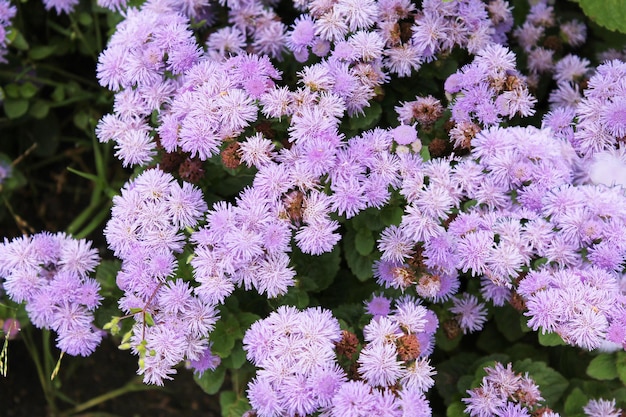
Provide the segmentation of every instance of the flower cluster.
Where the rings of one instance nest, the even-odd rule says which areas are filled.
[[[7,52],[7,36],[9,29],[11,25],[11,21],[15,15],[17,10],[10,2],[10,0],[0,0],[0,63],[6,63],[6,60],[5,56]]]
[[[158,169],[149,169],[125,185],[120,196],[113,197],[112,217],[106,225],[105,233],[109,246],[122,261],[121,269],[117,276],[117,286],[125,292],[119,303],[120,309],[135,320],[130,336],[129,346],[140,358],[140,371],[146,382],[162,385],[175,371],[174,366],[186,359],[196,363],[200,372],[212,363],[207,337],[217,319],[215,304],[205,302],[203,298],[195,295],[193,287],[187,282],[176,277],[178,262],[176,256],[183,251],[187,237],[180,231],[195,226],[207,208],[200,190],[188,183],[181,185],[170,175]]]
[[[450,133],[456,147],[469,149],[471,145],[471,140],[481,128],[499,125],[503,117],[510,119],[517,115],[524,117],[533,115],[536,100],[530,93],[526,84],[525,77],[516,70],[515,55],[507,48],[498,44],[492,44],[478,51],[472,63],[465,66],[447,79],[445,83],[445,90],[447,95],[454,95],[451,105],[452,119],[456,124]]]
[[[427,359],[434,347],[434,335],[438,323],[435,315],[409,296],[396,301],[393,311],[381,311],[364,328],[365,343],[354,363],[358,341],[353,333],[340,329],[339,323],[329,311],[318,308],[310,308],[300,312],[292,307],[281,307],[268,317],[253,324],[244,337],[244,345],[248,359],[260,369],[248,388],[250,403],[259,417],[310,415],[318,411],[328,417],[383,415],[394,416],[431,416],[431,409],[423,393],[433,386],[434,371]],[[355,364],[356,374],[352,371],[346,372],[339,364],[337,356]]]
[[[103,333],[93,325],[93,314],[102,299],[99,294],[100,286],[96,281],[88,276],[95,268],[99,261],[97,251],[91,247],[91,243],[82,239],[76,240],[62,233],[53,234],[44,232],[28,237],[20,237],[0,244],[0,275],[3,279],[2,285],[10,299],[18,303],[26,303],[26,308],[30,321],[38,328],[53,329],[57,334],[57,345],[60,350],[71,355],[89,356],[100,343]]]
[[[491,417],[502,416],[529,417],[535,411],[541,408],[543,399],[540,392],[539,387],[527,373],[523,376],[513,371],[511,363],[504,366],[497,361],[493,367],[484,368],[487,375],[483,377],[480,386],[467,391],[470,396],[461,400],[466,404],[465,411],[472,417]],[[543,409],[541,416],[546,417],[558,417],[556,413]]]
[[[523,375],[515,372],[510,362],[505,366],[498,362],[492,366],[484,368],[486,375],[482,378],[480,386],[466,391],[470,396],[461,400],[466,404],[465,411],[472,417],[498,417],[502,416],[515,417],[527,417],[538,415],[545,417],[560,417],[560,414],[544,406],[539,387],[527,373]],[[621,410],[615,408],[615,401],[591,399],[582,409],[587,417],[619,417]]]

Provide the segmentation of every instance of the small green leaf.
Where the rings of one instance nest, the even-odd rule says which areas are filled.
[[[28,42],[26,40],[22,34],[16,28],[12,28],[7,35],[8,43],[13,47],[19,50],[23,51],[28,50],[29,46]]]
[[[560,346],[565,345],[565,343],[561,337],[557,334],[555,333],[547,333],[543,334],[540,330],[538,333],[538,339],[539,343],[543,346]]]
[[[43,119],[48,115],[50,107],[46,101],[42,100],[37,100],[29,107],[29,115],[37,119]]]
[[[20,93],[21,97],[27,99],[31,98],[37,93],[38,89],[33,83],[29,82],[26,82],[20,86]]]
[[[51,99],[56,102],[58,102],[62,101],[65,97],[65,91],[63,86],[57,86],[54,90],[51,95]]]
[[[431,159],[430,152],[428,146],[423,146],[421,150],[420,151],[420,156],[421,156],[423,161],[428,161]]]
[[[34,60],[42,60],[52,55],[56,50],[56,46],[52,45],[37,45],[30,49],[29,53],[29,57]]]
[[[366,229],[361,229],[356,233],[355,240],[355,247],[357,251],[360,255],[365,256],[369,255],[372,251],[375,245],[375,241],[370,231]]]
[[[194,372],[194,381],[201,387],[203,391],[210,395],[216,394],[221,388],[225,378],[225,374],[226,370],[223,366],[220,366],[214,371],[207,370],[200,375]]]
[[[29,103],[26,99],[6,99],[3,104],[4,111],[8,118],[12,119],[16,119],[24,115],[28,111]]]
[[[602,380],[611,380],[618,377],[615,358],[612,354],[602,353],[594,358],[589,364],[586,371],[587,375],[595,379]]]
[[[81,25],[86,26],[91,26],[93,22],[93,19],[90,14],[85,12],[82,12],[78,14],[78,21]]]
[[[446,408],[446,417],[465,417],[466,415],[464,412],[465,408],[464,404],[458,401],[456,401]]]
[[[20,87],[17,83],[13,83],[6,85],[4,88],[4,90],[6,97],[15,99],[20,98]]]

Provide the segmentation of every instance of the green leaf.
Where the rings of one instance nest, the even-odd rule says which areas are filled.
[[[37,45],[30,49],[29,53],[29,57],[34,60],[42,60],[52,55],[56,50],[56,45]]]
[[[519,317],[520,313],[510,306],[505,306],[498,309],[494,316],[497,329],[509,342],[513,342],[524,336],[524,333],[521,328],[519,322]]]
[[[459,401],[456,401],[446,408],[446,417],[466,417],[466,414],[464,413],[465,407],[465,405]]]
[[[363,282],[373,277],[372,265],[373,263],[373,255],[365,256],[360,255],[355,246],[356,231],[348,230],[344,239],[343,240],[343,245],[346,261],[352,273],[356,276],[359,281]]]
[[[20,98],[20,87],[17,83],[13,83],[6,85],[4,88],[4,90],[6,97],[15,99]]]
[[[602,380],[610,380],[614,379],[618,377],[615,358],[612,354],[602,353],[594,358],[589,364],[586,371],[587,375],[595,379]]]
[[[437,365],[437,373],[434,377],[435,383],[435,387],[441,397],[443,397],[445,404],[450,405],[451,403],[459,393],[457,386],[460,379],[465,375],[470,372],[470,368],[477,358],[477,354],[465,352],[461,352]]]
[[[194,372],[194,381],[201,387],[203,391],[210,395],[216,394],[220,389],[224,381],[226,369],[222,366],[219,366],[215,371],[211,371],[207,370],[200,375]]]
[[[355,248],[360,255],[365,256],[369,255],[372,251],[375,245],[375,241],[370,231],[366,229],[361,229],[356,233],[355,240]]]
[[[431,160],[430,152],[428,146],[423,146],[421,150],[420,149],[420,154],[424,162]]]
[[[581,414],[583,412],[583,408],[587,403],[590,400],[580,388],[576,387],[572,391],[567,397],[564,405],[565,415],[569,416],[573,416],[577,414]]]
[[[43,119],[48,115],[50,107],[46,101],[42,100],[37,100],[29,107],[29,115],[37,119]]]
[[[355,130],[366,130],[372,128],[377,125],[380,118],[382,114],[382,108],[379,103],[375,102],[371,102],[369,107],[364,108],[364,114],[362,114],[357,117],[353,117],[349,119],[349,123],[350,129]]]
[[[404,212],[402,208],[395,206],[387,206],[380,211],[380,217],[383,223],[387,226],[395,225],[399,225],[402,219]]]
[[[620,379],[622,383],[626,385],[626,352],[622,351],[618,351],[616,354],[616,368],[619,378]]]
[[[12,119],[16,119],[24,115],[28,111],[29,103],[26,99],[6,99],[3,104],[4,111],[8,118]]]
[[[622,0],[604,0],[600,1],[596,0],[576,0],[579,4],[584,12],[588,17],[599,25],[607,28],[610,30],[626,33],[626,3]]]
[[[225,367],[229,369],[240,369],[246,362],[246,354],[240,341],[238,341],[228,357],[224,358],[221,363]]]
[[[539,343],[543,346],[561,346],[566,344],[559,335],[555,333],[547,333],[543,334],[540,330],[538,333],[538,339]]]
[[[28,42],[26,40],[22,34],[16,28],[12,28],[7,35],[8,43],[15,48],[23,51],[28,50],[29,46]]]
[[[341,250],[338,244],[331,252],[321,254],[317,256],[304,254],[295,246],[292,255],[292,260],[295,264],[295,268],[299,277],[307,276],[314,282],[315,291],[320,291],[326,289],[334,280],[339,270],[341,261]]]
[[[222,391],[220,394],[219,400],[222,417],[241,417],[245,412],[249,411],[251,407],[245,396],[239,396],[233,391]]]
[[[563,394],[569,385],[568,380],[560,374],[560,373],[549,367],[543,362],[539,362],[528,359],[515,362],[513,365],[514,371],[522,373],[528,372],[531,378],[533,378],[536,383],[539,387],[540,391],[545,399],[547,404],[556,404]]]
[[[85,12],[82,12],[78,14],[78,19],[77,19],[80,24],[84,26],[91,26],[93,23],[93,19],[90,14]]]
[[[231,315],[224,316],[217,322],[213,331],[210,336],[210,339],[213,343],[211,351],[222,358],[225,358],[231,354],[235,344],[236,338],[241,338],[239,324],[235,317]]]

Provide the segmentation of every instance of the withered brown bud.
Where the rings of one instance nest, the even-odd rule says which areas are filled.
[[[178,170],[180,166],[185,160],[188,156],[186,154],[178,152],[173,152],[171,153],[167,152],[162,155],[161,160],[159,165],[161,169],[165,172],[172,173]]]
[[[522,296],[520,295],[515,291],[513,291],[511,297],[509,301],[509,304],[516,310],[520,312],[526,311],[526,307],[525,302]]]
[[[409,334],[402,336],[396,340],[396,346],[398,354],[401,360],[408,361],[416,359],[421,353],[420,348],[420,344],[415,334]]]
[[[436,158],[445,156],[450,155],[451,151],[452,151],[452,147],[449,141],[445,139],[439,138],[435,138],[429,143],[428,147],[431,157]]]
[[[336,351],[338,355],[343,355],[352,360],[352,356],[356,353],[358,344],[359,342],[357,336],[353,333],[343,329],[342,334],[342,338],[339,342],[335,343]]]
[[[241,157],[239,153],[240,145],[238,141],[234,141],[230,143],[222,150],[221,155],[222,162],[226,168],[235,169],[241,165]]]
[[[461,334],[461,329],[457,320],[455,319],[449,319],[445,321],[444,321],[442,325],[443,330],[446,336],[449,340],[453,340]]]
[[[201,160],[197,158],[187,158],[180,166],[178,171],[180,178],[191,183],[197,184],[204,176],[205,172],[203,168],[203,164]]]

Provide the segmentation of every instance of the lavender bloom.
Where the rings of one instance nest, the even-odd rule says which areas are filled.
[[[601,399],[597,400],[592,398],[583,408],[583,410],[587,416],[592,417],[617,417],[621,415],[622,409],[615,409],[615,400],[610,400]]]
[[[5,56],[7,52],[7,35],[8,29],[11,25],[11,21],[15,15],[17,11],[16,7],[11,4],[9,0],[1,0],[0,3],[0,63],[7,63]]]
[[[539,388],[528,374],[522,375],[514,372],[510,363],[505,367],[497,361],[493,367],[484,368],[487,374],[482,380],[480,386],[466,391],[470,396],[461,400],[466,404],[465,412],[474,417],[517,416],[517,417],[530,416],[532,412],[540,408],[542,399]]]
[[[453,301],[454,306],[449,309],[452,313],[456,314],[457,320],[464,334],[481,330],[486,320],[487,313],[484,304],[478,301],[476,297],[465,292],[460,298],[454,298]]]
[[[18,303],[26,303],[26,310],[32,323],[37,327],[51,329],[57,333],[57,346],[63,351],[71,355],[89,356],[101,342],[102,332],[93,326],[93,311],[100,305],[99,284],[87,275],[94,271],[99,261],[97,251],[91,247],[91,242],[73,239],[63,233],[54,234],[43,232],[30,237],[23,237],[5,241],[0,247],[0,275],[4,278],[2,284],[5,291],[12,300]]]

